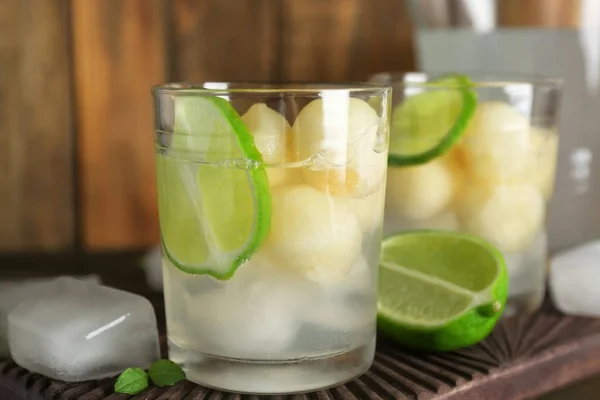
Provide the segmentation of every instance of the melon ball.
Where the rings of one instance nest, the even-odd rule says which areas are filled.
[[[345,200],[327,194],[308,185],[294,185],[277,188],[272,195],[272,213],[270,233],[262,248],[279,267],[295,269],[314,282],[327,283],[342,279],[346,275],[361,252],[362,233],[359,220]]]
[[[433,217],[446,209],[452,200],[454,192],[455,180],[449,167],[443,162],[439,160],[434,160],[426,164],[408,167],[392,167],[388,169],[386,194],[386,211],[410,221],[425,220]]]
[[[305,182],[315,187],[333,194],[363,197],[376,190],[384,178],[387,165],[387,131],[381,129],[379,116],[369,104],[360,99],[348,97],[346,93],[333,93],[334,96],[328,96],[311,102],[301,110],[294,124],[293,129],[297,155],[300,160],[312,160],[311,167],[302,171]]]
[[[256,103],[241,117],[247,128],[254,138],[255,146],[261,154],[265,163],[272,164],[281,164],[285,163],[288,156],[288,150],[291,146],[291,127],[285,118],[281,114],[262,103]],[[279,168],[267,167],[267,172],[269,180],[270,186],[274,187],[286,182],[292,173],[291,169],[285,168]]]
[[[468,191],[461,198],[458,215],[463,230],[482,237],[488,240],[505,252],[515,252],[525,249],[533,240],[543,227],[545,215],[545,201],[539,189],[532,185],[517,184],[513,185],[472,185],[468,187]]]
[[[528,172],[529,176],[529,181],[540,189],[545,199],[548,200],[551,198],[554,188],[558,149],[558,135],[554,132],[542,129],[532,127],[529,132],[530,138],[530,153],[529,157],[530,163]]]
[[[529,160],[529,120],[509,105],[503,102],[487,102],[479,105],[473,118],[469,125],[463,141],[461,145],[465,159],[468,172],[471,179],[477,181],[491,184],[496,183],[508,183],[522,178]]]

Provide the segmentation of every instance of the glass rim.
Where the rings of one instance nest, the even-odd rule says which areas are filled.
[[[472,87],[479,88],[502,88],[508,86],[528,86],[538,88],[561,89],[564,83],[564,79],[557,77],[549,76],[541,74],[513,72],[466,70],[457,71],[428,70],[424,71],[386,71],[373,74],[369,77],[369,82],[415,88],[429,88],[433,87],[440,88]],[[438,84],[433,85],[435,80],[447,75],[452,74],[465,75],[471,79],[471,84],[446,84],[442,85]],[[411,78],[415,81],[407,81],[406,78]]]
[[[391,89],[391,85],[372,82],[361,82],[357,81],[341,82],[288,81],[283,82],[267,81],[208,81],[204,82],[168,82],[152,86],[151,91],[153,95],[201,95],[208,96],[231,95],[263,95],[280,96],[286,94],[308,95],[326,92],[340,92],[357,93],[369,95],[379,95]]]

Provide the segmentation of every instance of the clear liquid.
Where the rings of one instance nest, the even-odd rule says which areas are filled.
[[[180,271],[169,258],[163,257],[163,274],[170,358],[185,368],[189,379],[207,386],[238,392],[255,393],[283,393],[307,391],[338,384],[368,370],[374,356],[377,298],[377,273],[381,240],[381,217],[383,210],[384,186],[381,182],[367,196],[355,197],[349,193],[340,193],[333,186],[316,189],[306,183],[302,177],[313,173],[305,166],[266,167],[274,203],[280,193],[300,188],[312,194],[307,199],[306,210],[314,210],[311,201],[326,201],[329,206],[318,226],[308,224],[306,234],[288,231],[291,243],[305,243],[306,247],[289,245],[290,258],[273,256],[278,245],[287,245],[285,241],[267,239],[247,262],[241,265],[231,279],[221,281],[206,275],[193,275]],[[272,212],[271,236],[275,226],[303,226],[295,210],[280,202],[279,212]],[[168,184],[159,172],[158,186],[164,202],[169,202]],[[198,179],[202,179],[202,164],[181,160],[183,170],[199,171]],[[244,168],[239,162],[231,165],[219,165],[218,168]],[[234,201],[223,188],[223,204]],[[348,249],[349,239],[345,235],[356,239]],[[227,259],[218,255],[212,259]],[[284,219],[277,224],[274,218]],[[311,242],[313,236],[320,240]]]
[[[375,268],[370,268],[366,265],[357,266],[361,271],[351,271],[346,277],[330,287],[323,287],[304,280],[300,276],[286,272],[284,266],[260,265],[261,261],[252,259],[242,266],[230,280],[221,282],[206,276],[192,276],[178,270],[168,259],[164,258],[163,264],[169,340],[182,348],[192,349],[207,355],[226,358],[254,360],[259,362],[308,358],[320,358],[342,354],[364,345],[373,337],[376,311]]]

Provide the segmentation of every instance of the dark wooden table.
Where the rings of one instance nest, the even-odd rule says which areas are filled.
[[[345,385],[322,392],[289,397],[295,399],[379,399],[508,400],[531,399],[600,372],[600,319],[578,318],[561,315],[548,302],[540,312],[527,316],[506,319],[501,322],[489,338],[472,348],[441,354],[425,354],[406,351],[384,338],[380,338],[374,365],[368,373]],[[131,398],[139,400],[259,399],[255,396],[240,396],[207,389],[186,381],[170,388],[151,387],[136,396],[112,393],[113,379],[73,384],[54,381],[22,369],[10,361],[0,361],[0,400],[50,399],[55,400],[123,400]],[[94,273],[101,276],[105,284],[147,296],[155,306],[160,325],[164,327],[164,311],[161,294],[149,290],[137,262],[140,254],[47,256],[17,256],[0,258],[0,270],[4,277],[29,277],[35,275],[80,274]]]

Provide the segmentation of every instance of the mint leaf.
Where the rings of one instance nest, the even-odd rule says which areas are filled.
[[[160,387],[167,386],[171,386],[182,380],[186,377],[185,373],[180,366],[169,360],[158,360],[150,366],[148,373],[154,384]]]
[[[124,372],[120,374],[114,386],[114,391],[118,393],[122,393],[127,394],[134,395],[140,392],[148,387],[148,376],[144,370],[140,368],[127,368]]]

